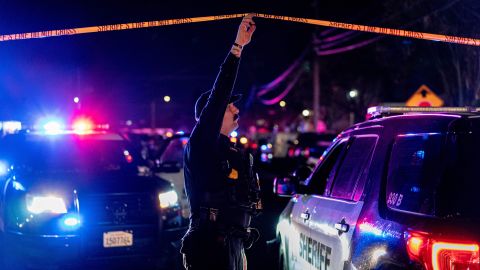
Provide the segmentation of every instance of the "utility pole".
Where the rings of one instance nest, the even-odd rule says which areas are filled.
[[[156,100],[157,99],[153,98],[150,104],[151,122],[151,127],[153,133],[156,127]]]
[[[317,133],[317,125],[319,120],[320,114],[320,68],[319,57],[315,53],[314,57],[313,74],[313,121],[314,129]]]
[[[317,127],[320,115],[320,68],[319,57],[314,49],[313,72],[313,124],[315,132],[318,132]],[[317,20],[319,15],[318,10],[319,0],[314,0],[315,10],[315,17]],[[317,32],[318,32],[318,27],[316,27],[313,34],[312,43],[315,41]]]

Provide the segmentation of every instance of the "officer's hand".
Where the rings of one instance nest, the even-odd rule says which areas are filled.
[[[255,22],[253,20],[253,14],[247,14],[243,19],[239,27],[236,38],[235,43],[236,43],[243,47],[244,46],[250,43],[252,35],[256,28]]]

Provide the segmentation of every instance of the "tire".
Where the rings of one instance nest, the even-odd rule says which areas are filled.
[[[282,270],[286,270],[288,269],[288,265],[286,261],[286,256],[285,258],[284,250],[281,248],[282,244],[280,240],[279,241],[278,256],[277,265],[277,269]]]
[[[284,254],[282,253],[283,254],[279,254],[279,258],[278,267],[279,270],[287,270],[288,268],[288,266],[286,262]]]
[[[280,266],[280,246],[280,236],[277,236],[277,237],[271,240],[266,241],[267,255],[269,259],[268,260],[270,263],[269,268],[272,269],[281,269]]]

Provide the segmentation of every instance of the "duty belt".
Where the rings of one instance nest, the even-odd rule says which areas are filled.
[[[246,227],[230,226],[219,221],[219,215],[223,212],[216,208],[200,207],[198,212],[199,216],[191,220],[191,227],[200,228],[206,226],[210,229],[216,230],[225,238],[232,237],[241,239],[244,243],[245,248],[248,249],[259,239],[260,235],[258,230],[250,227]]]
[[[215,226],[226,227],[231,226],[245,228],[249,226],[251,217],[248,213],[239,211],[240,212],[234,212],[239,210],[237,209],[221,209],[205,207],[199,207],[194,216],[197,216],[192,219],[192,225],[197,226],[203,225],[210,226],[214,225]],[[233,213],[227,212],[232,211]]]
[[[200,219],[204,221],[216,222],[218,218],[219,213],[219,209],[214,208],[200,207]]]

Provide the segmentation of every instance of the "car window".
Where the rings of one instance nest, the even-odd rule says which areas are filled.
[[[173,139],[168,145],[165,150],[162,154],[160,158],[160,163],[168,162],[172,162],[180,164],[182,168],[183,166],[183,154],[185,146],[188,141],[188,138],[180,138],[176,139]]]
[[[436,188],[439,184],[442,177],[445,160],[443,153],[445,136],[438,134],[413,134],[411,135],[400,135],[396,137],[391,153],[388,167],[386,201],[389,208],[393,209],[429,215],[434,214],[434,199]]]
[[[366,177],[363,172],[367,165],[377,140],[376,136],[360,136],[354,138],[348,148],[341,164],[337,170],[331,193],[331,196],[339,199],[352,200],[356,189],[363,190],[363,188],[365,181],[359,181],[361,177],[365,179]],[[355,200],[359,200],[358,196]]]
[[[448,161],[445,167],[445,174],[437,188],[435,202],[435,215],[443,217],[459,216],[471,218],[478,218],[480,215],[480,207],[475,207],[478,203],[478,192],[480,189],[480,181],[478,181],[478,169],[480,162],[480,134],[478,128],[468,133],[453,133],[448,135],[447,139],[445,155],[447,156]]]
[[[334,179],[335,169],[340,162],[345,148],[348,142],[348,139],[343,139],[327,149],[320,159],[320,161],[311,177],[308,181],[308,192],[313,194],[324,195],[329,182]]]

